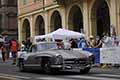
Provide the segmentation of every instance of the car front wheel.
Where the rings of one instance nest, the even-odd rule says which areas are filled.
[[[50,61],[48,61],[48,62],[44,64],[44,69],[45,73],[51,73],[52,72],[50,66]]]
[[[80,69],[80,73],[83,74],[85,74],[89,72],[91,68],[90,67],[86,67],[88,68]]]

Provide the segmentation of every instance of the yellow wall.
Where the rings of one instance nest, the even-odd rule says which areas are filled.
[[[56,10],[60,12],[62,19],[62,25],[63,27],[68,29],[69,25],[68,27],[68,18],[69,12],[72,6],[74,5],[78,5],[80,8],[82,12],[83,16],[83,23],[85,34],[88,36],[92,35],[97,36],[95,35],[96,33],[96,23],[93,22],[95,22],[94,19],[91,14],[92,13],[92,9],[93,5],[96,0],[83,0],[83,2],[79,0],[77,1],[79,2],[73,2],[65,5],[66,6],[62,5],[59,5],[53,2],[53,0],[49,0],[49,3],[46,1],[45,2],[46,5],[49,5],[45,7],[45,12],[44,12],[42,7],[41,9],[42,3],[34,4],[36,3],[32,4],[32,7],[21,7],[21,2],[23,1],[19,0],[19,8],[18,6],[19,12],[19,20],[18,18],[19,26],[19,40],[21,41],[23,37],[21,36],[23,36],[21,31],[23,22],[24,19],[28,18],[30,22],[31,33],[31,37],[34,36],[35,36],[35,24],[36,18],[39,14],[40,15],[44,18],[45,22],[45,33],[49,33],[51,28],[50,23],[52,13]],[[120,35],[120,30],[119,32],[120,28],[120,0],[106,0],[107,3],[109,7],[110,13],[110,24],[112,24],[116,27],[117,35]],[[32,3],[33,0],[27,0],[31,3]],[[50,5],[48,4],[50,3]]]

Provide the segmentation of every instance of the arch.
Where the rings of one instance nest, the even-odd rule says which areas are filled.
[[[43,17],[40,15],[38,15],[35,22],[35,35],[44,35],[45,33],[45,23]]]
[[[91,24],[92,28],[92,34],[102,36],[104,32],[105,33],[111,34],[110,33],[110,17],[109,6],[107,2],[105,1],[107,0],[95,0],[95,1],[92,7],[91,12],[91,20],[92,26]]]
[[[62,28],[62,21],[61,16],[59,12],[60,11],[55,10],[57,11],[54,11],[51,17],[51,21],[50,19],[51,23],[51,31],[57,30],[58,28]]]
[[[27,38],[29,38],[31,34],[30,29],[30,23],[28,19],[26,19],[23,21],[22,28],[22,38],[23,40],[27,40]]]
[[[79,32],[83,32],[80,30],[83,30],[83,15],[81,10],[79,6],[75,5],[71,7],[68,17],[68,28],[75,31]]]

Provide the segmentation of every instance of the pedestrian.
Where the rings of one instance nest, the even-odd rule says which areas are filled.
[[[88,47],[85,37],[81,37],[78,41],[78,48],[87,48]]]
[[[6,61],[6,49],[3,44],[4,43],[0,42],[0,48],[2,56],[3,63],[4,62]]]
[[[24,41],[22,41],[21,45],[20,48],[21,46],[20,50],[23,51],[27,51],[26,44],[26,42]]]
[[[77,41],[75,39],[71,39],[70,41],[71,45],[71,48],[78,48]]]
[[[64,47],[63,41],[58,39],[57,41],[56,39],[57,48],[59,49],[63,49]]]
[[[3,42],[4,48],[6,48],[6,58],[8,61],[10,54],[10,47],[8,35],[8,31],[7,33],[6,31],[2,33],[2,35],[4,39],[4,44]]]
[[[16,64],[17,57],[17,53],[19,46],[17,40],[16,40],[13,38],[10,42],[10,49],[12,54],[13,64],[12,62],[13,65]]]
[[[69,40],[63,40],[64,45],[64,49],[70,49],[71,48],[71,44],[70,44]]]
[[[95,48],[101,48],[102,46],[102,42],[99,36],[96,36],[96,43]]]
[[[111,35],[106,34],[103,38],[102,43],[103,43],[102,47],[105,48],[113,47],[114,46],[113,43],[114,43],[111,37],[109,36]]]
[[[25,41],[25,46],[27,49],[28,51],[30,47],[31,47],[32,43],[30,38],[27,38],[26,43]]]
[[[87,44],[89,48],[95,48],[96,42],[92,34],[87,41]]]

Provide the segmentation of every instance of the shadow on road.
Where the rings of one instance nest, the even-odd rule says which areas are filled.
[[[43,75],[57,75],[55,76],[60,75],[84,75],[78,72],[66,71],[61,71],[53,73],[47,73],[37,70],[29,70],[28,72],[28,70],[24,72],[21,73],[31,73]],[[89,74],[88,72],[87,74]]]

